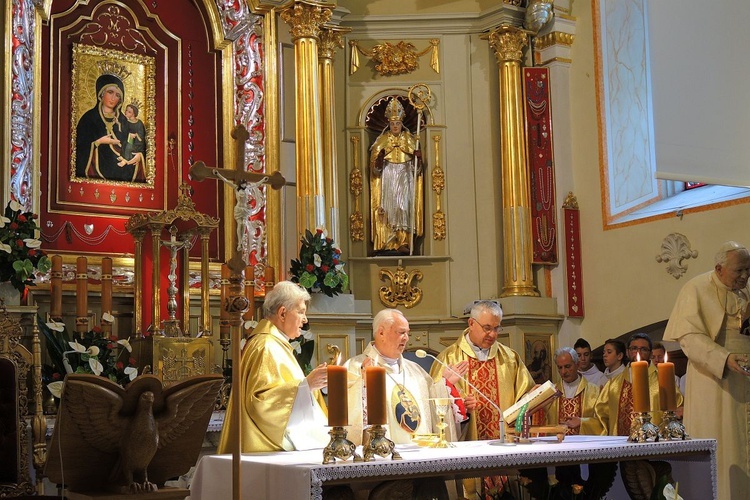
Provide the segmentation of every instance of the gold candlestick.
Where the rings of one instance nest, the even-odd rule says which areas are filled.
[[[628,442],[637,442],[641,443],[651,441],[659,441],[659,430],[651,421],[651,416],[649,412],[634,412],[633,420],[631,425],[630,434],[628,438]]]
[[[354,462],[362,461],[362,458],[355,452],[356,446],[352,442],[347,439],[347,430],[342,426],[333,426],[329,432],[331,439],[329,443],[323,450],[323,464],[333,463],[337,459],[344,461],[348,460],[350,457],[354,457]]]
[[[363,461],[371,461],[375,455],[385,458],[390,455],[392,460],[398,460],[402,459],[399,453],[395,451],[395,443],[389,439],[385,437],[386,430],[382,425],[374,424],[369,429],[370,440],[363,447]]]
[[[664,411],[663,419],[659,427],[659,437],[663,440],[683,440],[690,439],[681,420],[678,419],[674,411]]]

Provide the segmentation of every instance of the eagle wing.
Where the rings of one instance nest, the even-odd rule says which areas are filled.
[[[153,409],[159,432],[159,448],[149,467],[149,479],[160,485],[166,480],[186,473],[196,462],[200,452],[207,428],[223,379],[222,375],[203,375],[193,377],[168,388],[163,391],[163,406]]]
[[[77,428],[87,444],[102,452],[116,452],[127,419],[118,416],[123,404],[122,387],[102,377],[81,375],[67,377],[64,386],[64,395],[66,408]],[[104,380],[109,384],[100,384]]]

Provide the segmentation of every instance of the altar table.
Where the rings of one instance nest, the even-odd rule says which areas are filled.
[[[242,499],[321,499],[323,486],[419,477],[440,477],[446,479],[506,473],[519,468],[646,459],[669,461],[673,467],[673,477],[679,484],[680,492],[690,492],[690,498],[715,499],[717,486],[716,441],[712,439],[697,439],[648,443],[628,443],[626,437],[610,436],[569,436],[560,444],[553,438],[542,438],[530,444],[502,446],[495,441],[457,442],[455,447],[442,449],[422,448],[412,445],[397,445],[396,449],[404,459],[396,461],[379,457],[369,462],[338,461],[327,465],[322,465],[322,450],[244,454],[242,458]],[[191,487],[191,500],[232,499],[232,455],[210,455],[202,458],[196,469]]]

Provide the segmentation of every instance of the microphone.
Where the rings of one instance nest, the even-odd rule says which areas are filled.
[[[428,356],[455,374],[493,407],[498,411],[500,418],[500,444],[505,445],[511,445],[514,443],[506,443],[505,436],[505,422],[503,416],[503,409],[464,377],[455,372],[452,368],[431,354],[422,349],[417,349],[414,354],[419,358],[424,358]]]

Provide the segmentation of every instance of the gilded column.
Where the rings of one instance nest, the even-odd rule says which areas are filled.
[[[318,43],[321,26],[330,19],[334,5],[321,3],[310,0],[300,0],[288,9],[281,12],[281,17],[290,27],[290,31],[295,47],[295,67],[296,93],[295,97],[296,117],[296,163],[297,185],[297,230],[300,237],[304,234],[304,230],[325,226],[324,178],[323,173],[320,92],[318,69]]]
[[[337,171],[336,146],[335,99],[334,58],[336,50],[344,47],[342,35],[350,31],[350,28],[330,27],[323,27],[320,32],[320,41],[318,47],[319,66],[321,82],[321,92],[322,152],[326,221],[329,236],[336,242],[340,242],[340,222]]]
[[[521,72],[522,51],[527,42],[527,32],[519,28],[508,26],[502,26],[489,34],[489,43],[495,53],[499,67],[501,130],[503,226],[504,268],[504,286],[500,297],[515,296],[540,296],[533,282],[532,263],[530,194],[527,151],[525,136]]]

